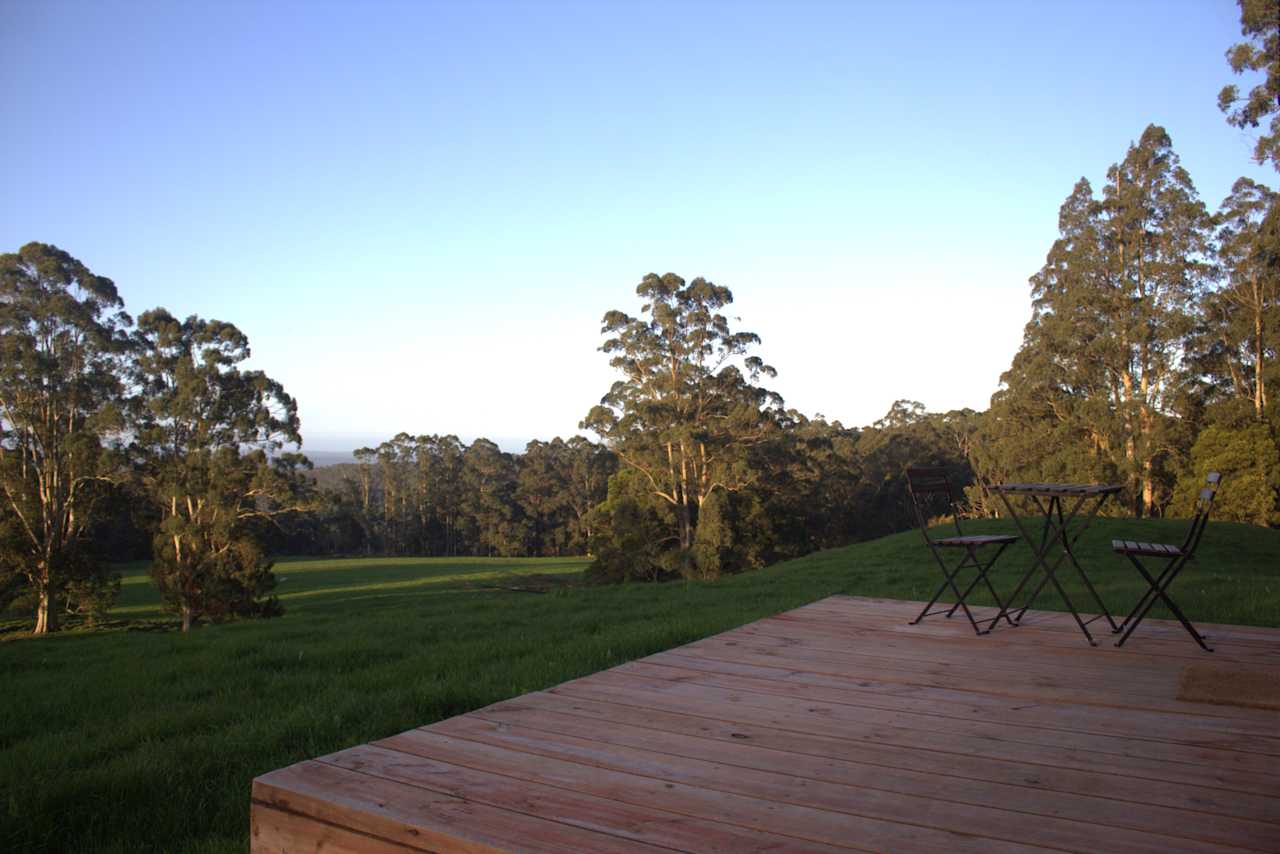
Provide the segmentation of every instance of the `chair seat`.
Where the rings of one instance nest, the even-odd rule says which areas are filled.
[[[968,536],[959,536],[934,539],[934,544],[942,546],[962,546],[996,544],[1010,544],[1016,542],[1019,537],[1012,535],[970,535]]]
[[[1112,547],[1114,552],[1121,554],[1128,554],[1161,557],[1177,557],[1183,554],[1182,549],[1176,545],[1117,540],[1113,540]]]

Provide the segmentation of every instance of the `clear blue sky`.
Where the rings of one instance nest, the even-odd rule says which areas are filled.
[[[6,123],[0,139],[0,251],[34,240],[56,243],[116,282],[134,314],[153,306],[234,321],[251,337],[255,365],[276,377],[299,399],[307,448],[345,448],[403,431],[522,440],[568,434],[613,380],[597,334],[606,309],[638,310],[633,288],[647,271],[702,275],[733,289],[742,327],[758,332],[787,404],[856,425],[872,422],[901,396],[937,409],[984,406],[1017,347],[1029,310],[1027,282],[1055,238],[1058,206],[1082,174],[1097,183],[1150,121],[1164,125],[1207,204],[1214,209],[1240,174],[1277,182],[1249,161],[1252,139],[1222,121],[1215,93],[1232,78],[1222,54],[1239,36],[1237,5],[1226,0],[1074,3],[301,3],[8,2],[0,26],[0,87]],[[953,346],[901,342],[911,327],[955,341]]]

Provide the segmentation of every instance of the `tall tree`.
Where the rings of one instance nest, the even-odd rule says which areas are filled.
[[[296,404],[279,383],[259,371],[241,371],[238,365],[249,357],[249,341],[233,324],[192,316],[181,322],[163,309],[154,309],[138,318],[135,379],[140,395],[135,431],[146,488],[162,519],[154,544],[152,574],[169,606],[181,615],[183,632],[201,618],[218,619],[235,615],[271,615],[279,612],[278,602],[270,594],[276,582],[255,530],[255,523],[305,508],[304,486],[295,469],[308,464],[301,455],[278,453],[286,443],[301,444]]]
[[[731,291],[699,277],[688,283],[674,273],[646,275],[636,292],[644,301],[639,318],[614,310],[604,315],[602,333],[611,336],[600,349],[612,355],[610,365],[624,374],[580,425],[597,433],[624,464],[640,474],[651,492],[674,510],[679,548],[686,551],[693,545],[698,510],[715,490],[740,490],[754,482],[759,473],[748,465],[748,449],[771,436],[780,396],[754,384],[763,376],[776,376],[775,370],[749,351],[760,342],[754,333],[733,330],[721,310],[733,302]]]
[[[1266,364],[1275,349],[1271,337],[1275,331],[1280,268],[1275,262],[1280,261],[1280,209],[1275,192],[1247,178],[1239,178],[1217,215],[1219,257],[1224,278],[1223,287],[1208,295],[1205,304],[1206,322],[1214,331],[1223,372],[1228,376],[1232,396],[1252,401],[1255,418],[1262,419],[1267,403]]]
[[[438,527],[438,543],[432,550],[443,555],[453,555],[469,552],[471,547],[468,537],[469,526],[464,517],[463,508],[465,499],[463,477],[465,445],[456,435],[428,436],[420,451],[419,462],[423,476],[429,485],[428,496],[432,515]]]
[[[1185,383],[1185,345],[1193,326],[1194,312],[1209,276],[1210,220],[1164,129],[1152,124],[1109,171],[1102,199],[1095,199],[1087,181],[1081,180],[1060,211],[1060,233],[1041,271],[1032,278],[1033,314],[1011,372],[1002,377],[1010,393],[1001,405],[1009,411],[1038,411],[1062,424],[1059,437],[1078,447],[1072,467],[1090,467],[1089,459],[1107,458],[1127,482],[1134,512],[1153,514],[1169,498],[1167,458],[1179,449],[1170,439],[1174,410]],[[1047,447],[1041,453],[1062,454],[1061,447]]]
[[[1,562],[19,569],[36,596],[35,633],[42,634],[56,629],[60,601],[72,582],[99,588],[110,582],[90,552],[85,535],[95,516],[95,504],[114,468],[104,445],[104,437],[119,430],[121,400],[120,361],[127,348],[128,317],[112,280],[97,275],[66,252],[51,245],[31,242],[16,253],[0,255],[0,488],[3,498],[0,525]]]
[[[565,479],[565,501],[573,515],[569,541],[574,553],[587,553],[592,535],[592,510],[606,499],[609,479],[618,468],[618,459],[605,445],[594,443],[582,436],[574,436],[565,443],[566,448],[565,463],[568,469]]]
[[[1239,87],[1233,84],[1225,86],[1219,93],[1218,104],[1231,126],[1242,128],[1258,128],[1270,117],[1266,132],[1260,135],[1255,145],[1254,158],[1260,164],[1270,162],[1280,171],[1280,4],[1273,0],[1239,0],[1241,31],[1246,40],[1232,46],[1225,54],[1233,72],[1238,75],[1247,71],[1263,73],[1263,80],[1251,88],[1247,95],[1242,95]]]
[[[1151,124],[1121,162],[1110,168],[1102,202],[1105,266],[1110,291],[1105,302],[1109,324],[1094,348],[1112,378],[1122,430],[1126,464],[1133,478],[1141,484],[1140,499],[1135,496],[1135,510],[1151,514],[1157,507],[1155,468],[1158,459],[1173,449],[1163,441],[1161,418],[1172,413],[1172,402],[1180,390],[1183,346],[1193,324],[1193,314],[1207,280],[1211,222],[1164,129]]]
[[[517,486],[515,496],[530,527],[531,548],[534,554],[558,556],[564,554],[568,545],[569,528],[564,517],[568,506],[569,479],[571,472],[568,463],[568,450],[563,440],[556,438],[552,442],[530,441],[518,461]]]
[[[490,440],[478,437],[463,453],[462,482],[467,487],[462,509],[469,517],[476,533],[477,544],[483,554],[503,556],[526,554],[529,532],[520,507],[515,498],[517,483],[516,465],[511,455],[504,452]]]

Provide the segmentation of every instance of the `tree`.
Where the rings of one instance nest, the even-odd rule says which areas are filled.
[[[1187,517],[1193,513],[1196,499],[1208,472],[1217,471],[1222,474],[1225,486],[1216,497],[1213,510],[1214,518],[1274,527],[1280,524],[1280,446],[1268,424],[1253,420],[1240,424],[1211,424],[1201,432],[1191,450],[1189,466],[1179,480],[1172,511]]]
[[[1280,279],[1280,207],[1276,205],[1277,196],[1270,189],[1247,178],[1241,178],[1236,182],[1215,218],[1217,224],[1218,253],[1225,281],[1221,288],[1207,295],[1204,306],[1204,322],[1212,331],[1212,344],[1204,349],[1217,356],[1212,367],[1223,373],[1231,396],[1251,400],[1256,418],[1262,419],[1267,404],[1266,363],[1274,348],[1271,341],[1277,325],[1277,285]]]
[[[423,476],[430,486],[428,495],[432,513],[439,530],[438,554],[455,555],[470,550],[468,525],[463,516],[464,493],[463,474],[465,446],[456,435],[427,437],[420,452],[419,463]]]
[[[0,563],[23,575],[36,600],[35,634],[56,630],[59,608],[69,593],[96,596],[112,588],[112,576],[95,560],[86,537],[107,483],[115,479],[120,467],[104,440],[119,431],[123,390],[119,364],[127,348],[128,317],[112,280],[95,274],[66,252],[48,244],[29,243],[16,253],[0,255],[0,488],[4,502],[0,515]]]
[[[300,454],[279,453],[286,443],[301,444],[296,404],[279,383],[259,371],[241,371],[237,366],[249,356],[249,341],[233,324],[191,316],[182,322],[160,308],[139,317],[134,379],[140,394],[135,423],[136,443],[146,489],[161,517],[154,543],[152,574],[166,602],[181,616],[183,632],[200,619],[218,620],[231,616],[270,616],[280,612],[278,601],[269,595],[276,583],[254,525],[307,507],[298,466],[310,466]]]
[[[647,275],[637,289],[644,317],[633,317],[616,310],[604,315],[602,333],[611,336],[600,349],[612,355],[610,365],[624,374],[580,425],[597,433],[626,466],[640,474],[652,494],[669,505],[675,514],[677,547],[686,552],[693,544],[698,511],[713,492],[720,489],[735,491],[752,484],[760,474],[748,465],[748,450],[775,434],[774,417],[783,404],[779,396],[754,384],[762,376],[776,376],[774,369],[747,352],[760,341],[754,333],[733,331],[721,310],[734,300],[730,291],[698,277],[690,282],[670,273]]]
[[[567,464],[567,449],[562,439],[556,438],[552,442],[530,441],[518,460],[517,486],[515,496],[529,525],[533,554],[562,555],[567,547],[568,528],[562,521],[567,505],[569,468]]]
[[[1261,165],[1269,161],[1280,171],[1280,5],[1273,0],[1239,0],[1241,28],[1245,40],[1230,47],[1225,55],[1233,72],[1238,75],[1247,71],[1264,73],[1264,78],[1243,97],[1237,85],[1227,85],[1219,92],[1218,103],[1229,124],[1239,128],[1257,128],[1269,117],[1268,132],[1261,135],[1255,144],[1254,159]]]
[[[476,533],[476,545],[487,555],[509,556],[526,554],[530,532],[515,498],[517,483],[517,470],[511,455],[504,452],[489,439],[477,438],[463,453],[461,479],[466,488],[462,509],[470,519]]]
[[[878,430],[903,428],[926,419],[927,413],[924,405],[920,402],[903,399],[899,399],[892,404],[888,413],[880,419],[873,423],[873,427]]]
[[[700,510],[693,545],[693,568],[698,578],[712,581],[734,568],[732,560],[734,540],[729,493],[724,490],[716,490],[707,497]]]
[[[605,445],[594,443],[582,436],[574,436],[565,443],[566,453],[564,462],[567,467],[564,500],[573,515],[570,537],[571,547],[586,553],[592,536],[591,511],[607,498],[608,480],[618,469],[618,459]]]
[[[1095,198],[1088,182],[1082,179],[1060,209],[1060,232],[1041,271],[1032,278],[1033,314],[1010,372],[1001,377],[1009,392],[998,403],[1005,416],[1020,409],[1032,419],[1047,418],[1057,422],[1053,443],[1046,434],[1026,449],[1034,456],[1056,455],[1072,469],[1114,470],[1128,482],[1130,502],[1135,513],[1154,514],[1167,499],[1172,469],[1169,458],[1180,450],[1173,438],[1176,405],[1186,385],[1185,347],[1194,323],[1194,313],[1209,277],[1210,220],[1164,129],[1152,124],[1109,171],[1101,200]],[[1028,426],[1026,422],[1006,421],[1004,426],[1016,432]]]
[[[1121,162],[1110,169],[1102,203],[1105,272],[1110,289],[1103,302],[1109,323],[1092,348],[1108,372],[1121,426],[1126,465],[1132,479],[1141,484],[1141,497],[1135,496],[1135,511],[1152,514],[1157,504],[1155,476],[1157,459],[1172,449],[1161,437],[1161,419],[1170,413],[1181,379],[1183,345],[1192,328],[1194,310],[1206,283],[1211,222],[1164,129],[1151,124]]]
[[[643,474],[634,468],[624,467],[609,478],[606,500],[592,511],[592,537],[589,548],[594,558],[586,573],[590,580],[604,582],[651,581],[673,576],[685,569],[688,562],[681,557],[682,553],[672,548],[677,538],[672,529],[674,515],[671,504],[655,495]]]

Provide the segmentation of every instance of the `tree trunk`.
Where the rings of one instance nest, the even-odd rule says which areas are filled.
[[[186,605],[181,608],[182,625],[181,623],[181,631],[185,633],[189,632],[193,623],[193,616],[192,609]]]
[[[1142,502],[1144,514],[1148,517],[1154,518],[1155,514],[1153,467],[1153,462],[1149,459],[1143,463],[1142,484]]]
[[[37,611],[35,628],[33,634],[41,635],[56,631],[57,627],[56,618],[56,610],[54,606],[52,595],[47,584],[40,594]]]
[[[1255,379],[1254,400],[1256,417],[1261,421],[1266,401],[1264,387],[1264,377],[1263,368],[1264,346],[1262,322],[1262,313],[1258,311],[1255,315]]]
[[[1151,449],[1154,430],[1153,416],[1151,411],[1144,402],[1139,412],[1139,427],[1142,440],[1142,463],[1141,474],[1142,496],[1142,515],[1149,517],[1154,517],[1154,461]],[[1144,376],[1143,386],[1144,398],[1147,390]]]
[[[1125,453],[1128,485],[1131,492],[1132,500],[1131,508],[1135,517],[1142,518],[1142,496],[1139,487],[1140,479],[1135,461],[1135,441],[1131,432],[1125,441]]]

